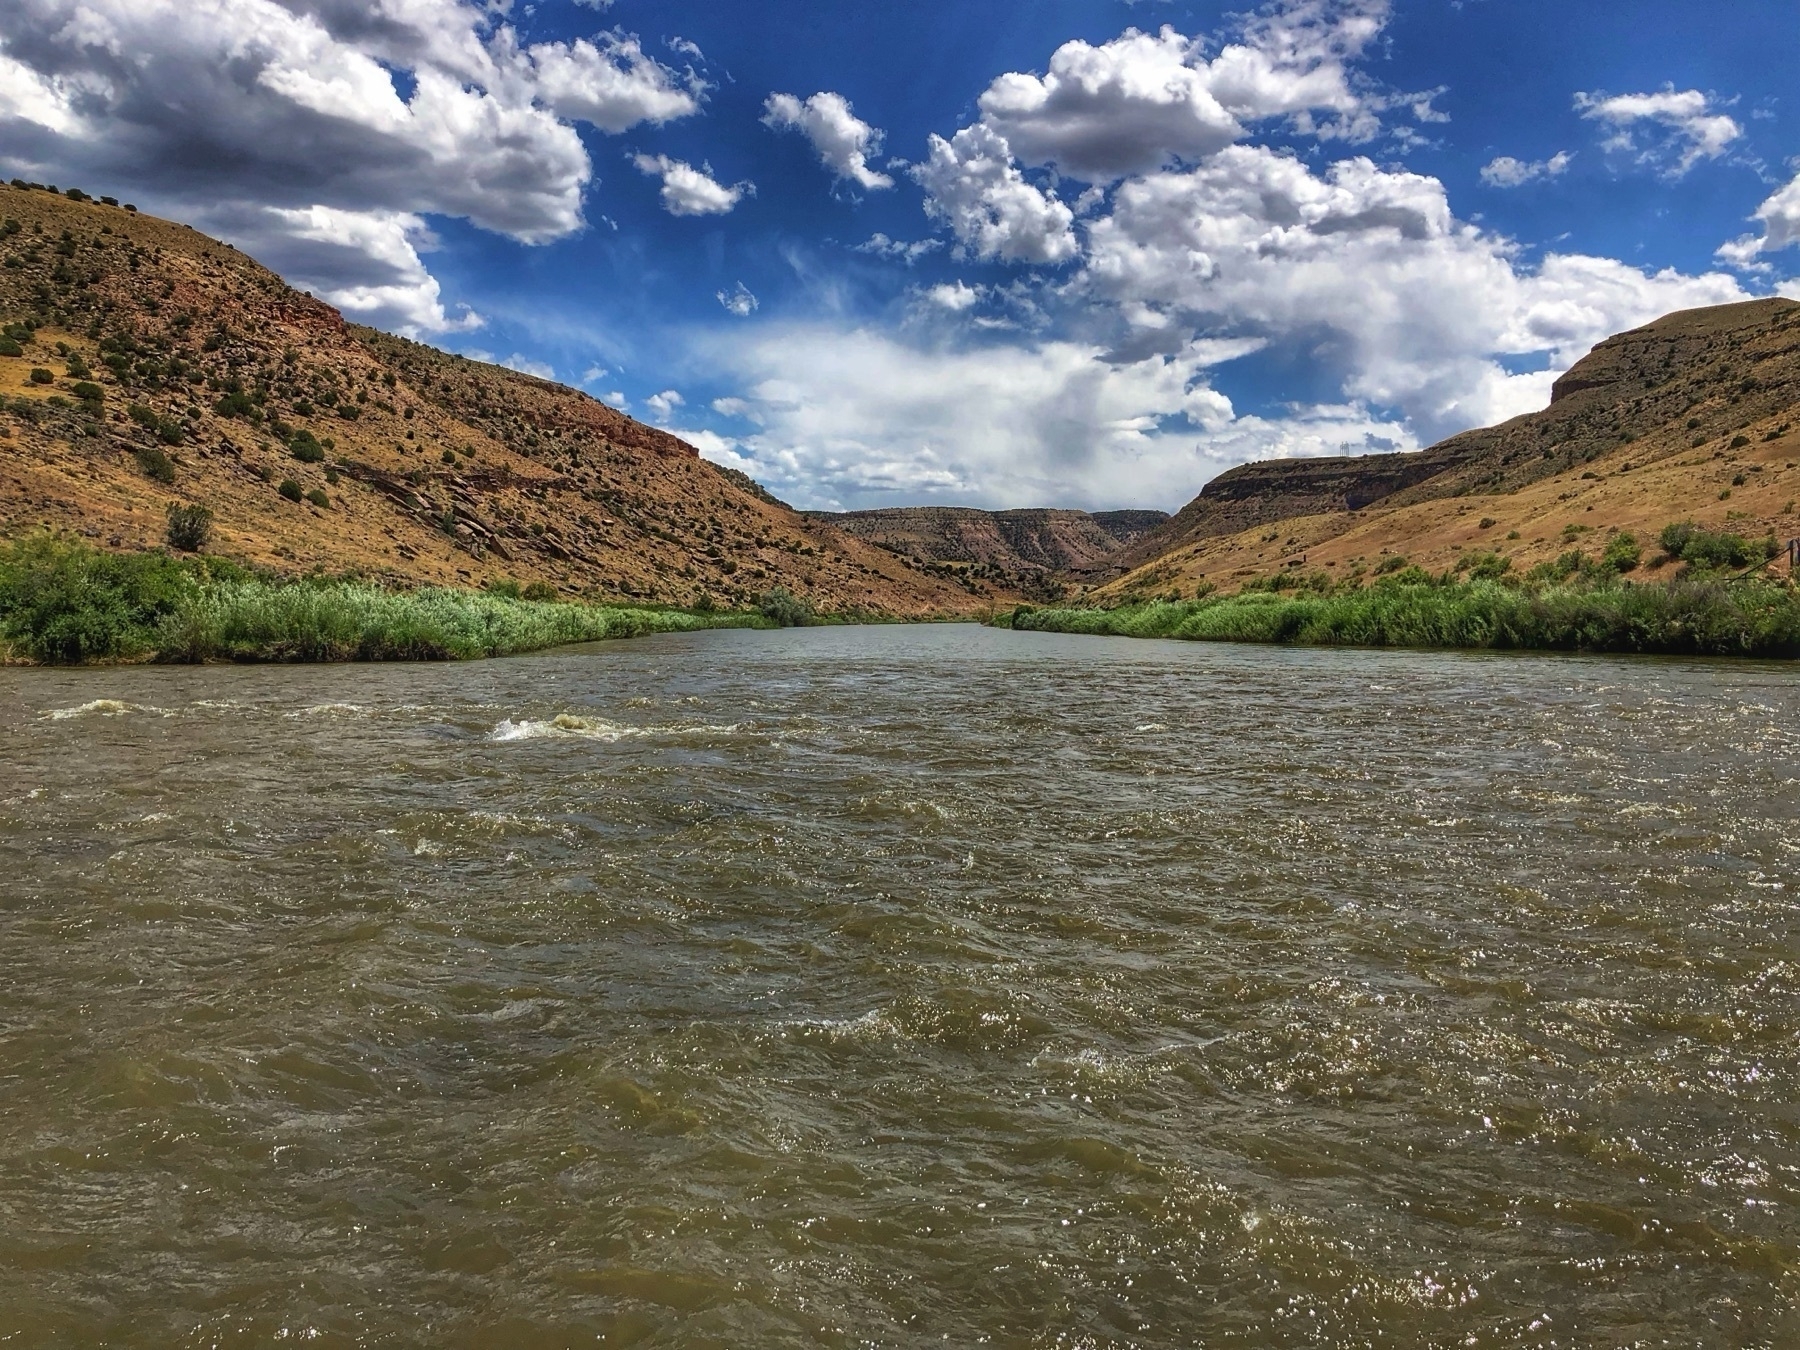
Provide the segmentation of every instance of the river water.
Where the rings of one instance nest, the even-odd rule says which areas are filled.
[[[0,671],[0,1346],[1310,1347],[1794,1346],[1800,1332],[1800,676],[1781,665],[1264,649],[1023,634],[949,626],[677,635],[462,666]]]

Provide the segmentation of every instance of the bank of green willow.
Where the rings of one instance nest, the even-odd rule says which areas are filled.
[[[520,599],[506,594],[437,588],[398,591],[360,580],[311,578],[291,580],[256,575],[219,560],[179,559],[158,553],[114,554],[42,535],[16,544],[0,555],[0,650],[12,658],[59,664],[149,658],[164,661],[320,661],[449,660],[507,655],[578,642],[725,626],[763,626],[771,622],[760,614],[687,612]]]
[[[1678,579],[1668,582],[1533,587],[1487,580],[1425,584],[1384,583],[1322,595],[1258,592],[1181,602],[1156,602],[1108,610],[1081,608],[1020,609],[998,621],[1019,630],[1197,640],[1379,647],[1542,650],[1752,657],[1800,657],[1800,592],[1767,581]]]

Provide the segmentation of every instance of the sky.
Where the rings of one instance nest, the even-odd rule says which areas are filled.
[[[356,320],[571,384],[681,436],[804,509],[934,505],[1178,508],[1221,471],[1250,459],[1408,449],[1545,405],[1553,379],[1603,337],[1676,309],[1781,293],[1800,298],[1800,27],[1791,0],[1280,0],[1258,7],[1164,0],[540,0],[9,0],[0,38],[0,173],[116,196],[231,241]]]

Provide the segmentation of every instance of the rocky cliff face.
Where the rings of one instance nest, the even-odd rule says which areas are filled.
[[[1108,574],[1116,577],[1179,549],[1304,517],[1361,512],[1485,494],[1511,493],[1583,466],[1624,446],[1642,446],[1632,457],[1641,464],[1685,451],[1759,423],[1800,403],[1800,303],[1772,299],[1671,314],[1641,328],[1607,339],[1555,383],[1551,407],[1492,428],[1470,431],[1416,453],[1267,461],[1240,466],[1213,480],[1171,520],[1105,561]]]
[[[402,582],[474,585],[501,579],[548,582],[564,594],[680,604],[743,605],[782,585],[823,607],[914,614],[970,609],[976,602],[962,584],[791,510],[745,479],[701,460],[692,447],[571,389],[355,326],[229,247],[184,227],[95,202],[0,185],[0,324],[10,330],[0,354],[0,536],[58,527],[114,548],[158,547],[170,504],[199,503],[215,512],[213,552],[280,571],[353,570]]]

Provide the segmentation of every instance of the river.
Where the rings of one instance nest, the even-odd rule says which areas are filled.
[[[1800,683],[1788,665],[1249,648],[1019,634],[962,626],[704,632],[464,665],[0,671],[0,1346],[1306,1347],[1794,1346],[1800,1339]]]

